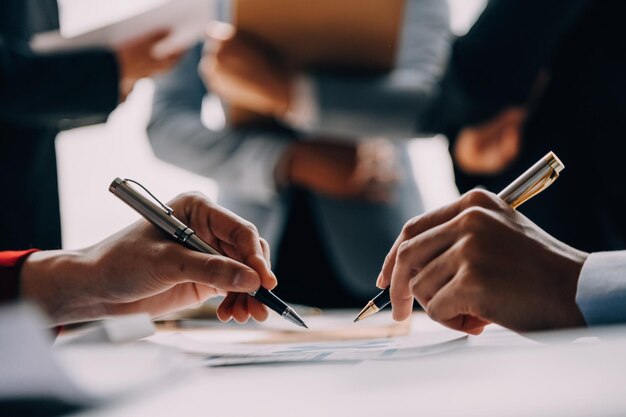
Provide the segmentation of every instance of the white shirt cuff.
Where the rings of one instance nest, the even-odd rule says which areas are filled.
[[[304,75],[299,75],[293,80],[292,89],[293,94],[291,98],[291,105],[284,119],[291,127],[304,130],[309,129],[313,126],[318,118],[319,114],[317,106],[317,96],[314,84],[312,79]]]
[[[615,251],[611,252],[595,253],[590,255],[583,266],[578,283],[576,301],[586,321],[589,326],[622,323],[626,323],[626,251]]]

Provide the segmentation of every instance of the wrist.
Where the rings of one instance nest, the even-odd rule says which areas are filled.
[[[312,78],[303,74],[297,74],[291,78],[290,87],[290,100],[287,112],[282,118],[290,125],[299,129],[310,130],[319,118],[318,99],[318,95]]]
[[[285,178],[288,185],[294,185],[308,187],[312,186],[309,173],[318,172],[312,159],[312,149],[310,144],[301,142],[292,145],[286,153],[285,164],[286,173]]]
[[[90,292],[89,278],[93,276],[94,269],[84,251],[63,251],[59,250],[33,253],[24,263],[20,272],[21,294],[22,298],[36,303],[46,312],[55,325],[91,319],[98,317],[100,308],[91,301]]]
[[[278,93],[274,95],[275,98],[273,116],[278,119],[282,119],[286,117],[289,113],[291,107],[293,90],[293,77],[287,74],[283,74],[280,78],[280,80],[278,83]]]
[[[589,254],[569,247],[570,250],[564,253],[557,271],[554,271],[554,276],[559,278],[560,283],[557,294],[561,295],[561,305],[555,313],[555,318],[557,318],[556,328],[581,327],[586,325],[583,315],[576,301],[576,296],[580,277],[583,266]]]
[[[278,190],[286,188],[292,183],[292,175],[293,160],[297,145],[294,144],[287,147],[285,151],[284,151],[274,169],[274,179],[275,185]]]
[[[116,58],[118,68],[119,86],[119,92],[120,102],[124,102],[132,90],[137,79],[136,77],[133,77],[129,70],[129,59],[126,52],[122,50],[117,50],[114,54]]]

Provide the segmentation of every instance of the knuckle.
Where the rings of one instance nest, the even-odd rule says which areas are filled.
[[[421,216],[417,216],[407,221],[403,227],[401,232],[403,236],[408,237],[412,236],[415,232],[415,231],[418,227],[419,222],[421,218]]]
[[[171,205],[177,205],[181,204],[188,205],[195,205],[199,203],[207,203],[207,198],[202,193],[198,192],[186,192],[177,195],[172,201]]]
[[[459,242],[458,247],[458,254],[461,259],[468,260],[473,260],[476,253],[480,251],[481,244],[480,242],[481,240],[479,235],[474,232],[470,232],[465,235]]]
[[[491,208],[497,206],[496,202],[493,194],[481,189],[474,189],[465,194],[463,198],[466,207],[478,207]]]
[[[491,219],[489,215],[484,208],[474,206],[463,211],[459,217],[459,225],[462,231],[469,232],[479,231],[484,228],[486,223]]]
[[[484,270],[479,264],[472,262],[468,262],[463,266],[463,270],[459,278],[459,289],[464,292],[466,298],[472,298],[482,293],[484,288]]]
[[[431,302],[429,302],[426,307],[425,311],[428,317],[432,319],[434,321],[440,321],[440,317],[441,315],[439,309],[437,305]]]
[[[151,255],[154,260],[164,266],[165,265],[169,264],[169,256],[171,248],[169,243],[164,242],[162,243],[157,243],[152,246]]]
[[[391,253],[389,253],[385,256],[383,264],[385,265],[389,264],[392,260],[391,257]]]
[[[255,225],[245,220],[241,220],[241,221],[238,225],[233,231],[231,235],[231,241],[236,242],[243,238],[244,239],[258,239],[258,231]]]
[[[399,245],[397,255],[397,259],[401,262],[407,261],[410,256],[411,249],[411,245],[410,241],[404,241]]]
[[[215,282],[219,278],[228,275],[228,269],[224,262],[217,256],[208,256],[203,262],[202,266],[207,275],[208,281]]]
[[[424,286],[424,282],[423,277],[422,277],[418,275],[412,279],[410,286],[411,286],[410,290],[414,297],[420,299],[424,299],[426,294],[425,295]]]

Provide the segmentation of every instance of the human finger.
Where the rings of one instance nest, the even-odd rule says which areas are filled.
[[[444,253],[460,239],[463,232],[458,225],[458,221],[453,220],[428,230],[412,238],[401,243],[398,248],[396,258],[396,264],[392,274],[391,287],[398,283],[405,284],[432,261]]]
[[[269,244],[265,239],[261,238],[260,241],[264,257],[269,267],[271,268],[271,259],[270,248]]]
[[[219,240],[218,250],[222,253],[231,258],[240,262],[243,262],[240,255],[235,247],[229,244]],[[261,238],[260,242],[265,260],[269,267],[271,268],[271,264],[270,249],[269,244],[265,240]],[[269,288],[264,285],[273,285],[273,282],[262,282],[262,286],[265,288]],[[270,274],[274,277],[274,281],[277,282],[277,279],[273,271],[272,272],[270,268]],[[272,289],[272,287],[268,289]]]
[[[228,293],[224,299],[218,307],[217,312],[217,316],[220,321],[224,322],[228,322],[232,317],[232,309],[234,304],[238,297],[239,293]]]
[[[476,313],[476,308],[472,305],[477,302],[478,297],[460,283],[459,274],[458,274],[431,299],[427,305],[426,310],[427,314],[434,320],[452,329],[472,334],[479,334],[490,321]]]
[[[148,47],[157,43],[163,40],[169,36],[172,30],[169,29],[163,28],[154,31],[145,35],[140,36],[130,40],[122,44],[121,48],[129,48],[138,47],[141,45],[147,45]]]
[[[236,33],[236,29],[234,25],[225,22],[215,21],[211,21],[207,26],[205,31],[208,37],[215,40],[220,41],[225,41],[233,38]]]
[[[250,297],[246,294],[238,294],[236,299],[233,304],[232,309],[232,317],[237,323],[244,324],[247,322],[250,316],[248,308],[248,301]]]
[[[422,234],[401,243],[398,247],[395,264],[392,274],[390,285],[390,297],[393,310],[393,317],[397,320],[403,320],[408,317],[412,309],[413,295],[409,283],[431,260],[445,251],[456,242],[459,233],[452,221],[427,231]]]
[[[247,304],[248,312],[253,319],[259,322],[265,321],[269,315],[268,308],[259,301],[252,297],[248,296]]]
[[[191,219],[191,226],[201,238],[216,246],[222,243],[230,245],[236,249],[237,259],[257,272],[261,279],[261,284],[264,288],[273,289],[277,284],[276,278],[270,270],[269,265],[265,258],[258,231],[254,225],[231,212],[201,198],[198,204],[189,204],[184,206],[187,217]]]
[[[406,223],[391,249],[384,262],[382,269],[376,284],[381,288],[386,288],[390,285],[399,247],[403,242],[412,238],[426,231],[451,220],[467,208],[474,207],[479,207],[491,209],[501,209],[507,205],[498,197],[494,194],[481,190],[472,190],[464,195],[456,201],[439,209],[424,214],[413,218]]]
[[[399,248],[401,244],[422,232],[451,219],[459,213],[461,208],[460,200],[438,210],[415,217],[406,223],[385,259],[383,265],[377,284],[381,288],[388,288],[391,283],[393,271],[395,267]]]
[[[421,306],[426,310],[428,303],[438,291],[442,288],[455,276],[459,266],[459,259],[457,254],[459,243],[457,242],[440,255],[436,257],[423,267],[411,280],[409,284],[410,291]]]
[[[210,286],[223,291],[242,292],[249,292],[258,289],[261,283],[259,275],[255,270],[232,259],[219,255],[209,255],[190,250],[178,244],[172,244],[155,259],[155,265],[159,268],[158,272],[168,284],[173,285],[185,282],[193,282]]]

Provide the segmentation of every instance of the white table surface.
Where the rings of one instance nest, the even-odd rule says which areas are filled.
[[[562,416],[617,416],[626,414],[626,329],[616,328],[603,332],[601,341],[584,333],[549,333],[537,336],[541,341],[526,338],[497,326],[490,326],[483,335],[469,338],[457,348],[447,352],[410,359],[342,363],[286,364],[207,368],[197,365],[181,378],[167,381],[142,394],[106,407],[86,411],[80,416],[321,416]],[[419,313],[413,324],[413,332],[432,330],[436,325]]]

